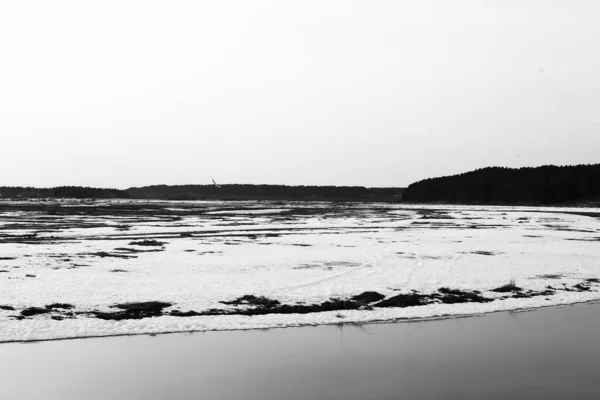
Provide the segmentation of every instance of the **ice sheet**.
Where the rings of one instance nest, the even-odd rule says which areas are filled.
[[[93,205],[112,208],[99,214],[92,210],[81,215],[44,213],[43,205],[77,208],[78,202],[48,202],[34,209],[22,202],[12,206],[21,208],[0,214],[0,306],[15,308],[0,311],[0,341],[28,340],[198,330],[244,329],[350,322],[386,321],[407,318],[431,318],[580,302],[600,299],[600,284],[592,284],[589,291],[561,290],[550,296],[500,299],[501,295],[490,291],[514,279],[522,289],[538,291],[551,286],[566,289],[592,278],[600,278],[600,219],[571,213],[599,213],[598,209],[510,207],[433,206],[386,204],[263,202],[178,202],[100,201]],[[488,303],[436,304],[412,307],[297,314],[248,316],[234,315],[184,317],[162,316],[138,320],[106,321],[82,313],[93,311],[115,311],[111,306],[126,302],[163,301],[174,305],[164,311],[228,309],[223,303],[245,295],[265,296],[285,304],[317,304],[333,298],[346,298],[371,290],[389,297],[402,293],[433,293],[442,287],[477,291],[496,300]],[[76,319],[53,320],[51,312],[18,320],[21,310],[54,303],[72,303]],[[121,207],[138,207],[139,214],[122,215],[114,211]],[[157,240],[165,243],[157,246],[138,246],[139,240]]]

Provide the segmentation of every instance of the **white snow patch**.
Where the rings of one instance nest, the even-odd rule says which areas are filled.
[[[315,304],[334,298],[345,298],[367,291],[376,291],[389,297],[414,290],[430,294],[442,287],[481,291],[486,297],[499,297],[490,290],[515,279],[518,286],[532,290],[544,290],[548,284],[556,288],[570,287],[590,278],[600,278],[600,222],[597,218],[556,212],[600,212],[596,209],[567,209],[523,207],[356,205],[350,215],[343,208],[329,211],[329,202],[315,205],[327,211],[327,219],[318,214],[299,214],[288,220],[265,220],[261,215],[266,210],[239,209],[238,216],[248,215],[243,224],[229,226],[232,203],[219,215],[220,202],[184,202],[195,207],[212,207],[212,216],[185,215],[179,220],[162,219],[158,227],[144,218],[127,220],[130,230],[119,232],[113,227],[66,228],[39,234],[50,241],[38,244],[7,240],[0,242],[0,272],[0,296],[0,306],[11,306],[16,310],[0,310],[0,341],[28,340],[180,331],[244,329],[338,323],[384,321],[407,318],[431,318],[600,300],[600,285],[594,284],[589,292],[558,291],[552,296],[498,300],[488,303],[438,304],[415,307],[284,315],[240,316],[153,317],[139,320],[107,321],[79,315],[76,319],[53,320],[50,313],[21,320],[14,319],[22,309],[56,303],[73,303],[76,312],[111,311],[111,305],[124,302],[165,301],[175,305],[165,310],[198,311],[228,307],[219,302],[250,294],[275,299],[285,304]],[[18,238],[35,233],[33,228],[3,230],[0,225],[0,233]],[[164,246],[129,246],[143,237],[165,242]],[[423,216],[419,209],[441,210],[451,218]],[[79,216],[78,222],[102,221],[115,217]],[[283,207],[268,211],[293,211],[307,206],[287,203]],[[34,219],[48,216],[41,213],[19,213],[17,217]],[[180,208],[181,203],[160,202],[171,208]],[[135,253],[132,249],[161,251]]]

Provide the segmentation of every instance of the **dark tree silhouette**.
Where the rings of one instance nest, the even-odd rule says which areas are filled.
[[[346,201],[400,201],[404,188],[367,188],[359,186],[348,187],[324,186],[253,185],[241,184],[216,186],[212,185],[183,185],[173,186],[161,185],[133,188],[125,190],[71,186],[64,186],[52,188],[14,187],[0,187],[0,196],[7,198],[45,198],[49,197],[68,198],[127,198],[181,200],[319,200]]]
[[[500,167],[489,167],[457,175],[426,179],[409,185],[404,194],[404,200],[412,202],[427,202],[501,204],[526,203],[533,204],[554,204],[566,202],[597,200],[600,196],[600,164],[592,165],[560,166],[549,165],[533,168],[525,168],[515,169]]]
[[[223,200],[335,200],[376,201],[400,201],[404,188],[367,188],[360,186],[345,187],[331,186],[298,186],[276,185],[224,184],[217,185],[181,185],[175,186],[159,185],[127,189],[133,198],[160,199],[183,200],[203,199],[208,200],[218,199]]]
[[[6,198],[43,198],[50,197],[73,198],[130,198],[129,192],[125,190],[71,186],[60,186],[62,187],[48,188],[18,187],[0,187],[0,195]]]

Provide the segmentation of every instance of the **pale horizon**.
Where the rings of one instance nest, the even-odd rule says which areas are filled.
[[[527,0],[385,1],[230,1],[214,2],[101,1],[4,2],[0,9],[0,102],[0,134],[3,139],[0,186],[81,186],[121,188],[157,185],[228,183],[337,186],[402,187],[423,179],[456,174],[490,166],[526,167],[599,163],[600,115],[595,108],[600,98],[600,53],[599,3],[592,1]]]

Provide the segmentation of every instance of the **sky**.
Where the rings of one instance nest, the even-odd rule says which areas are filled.
[[[450,175],[488,166],[511,167],[600,163],[600,23],[600,3],[596,0],[366,0],[72,1],[31,1],[0,2],[0,186],[41,186],[75,185],[123,188],[156,184],[183,184],[234,183],[312,185],[404,186],[427,177]]]

